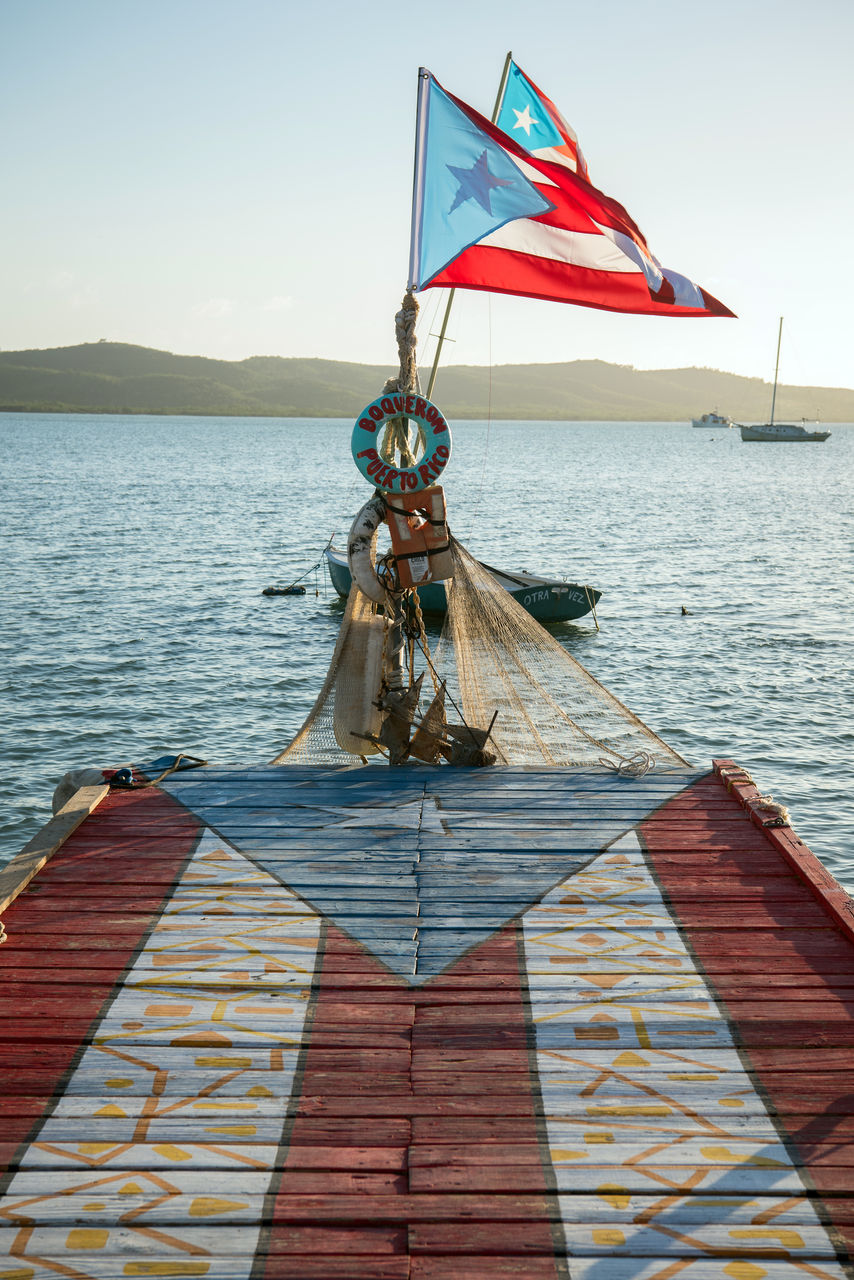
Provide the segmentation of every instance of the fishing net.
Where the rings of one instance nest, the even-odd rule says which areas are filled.
[[[438,655],[441,664],[452,654],[456,670],[461,706],[467,722],[485,726],[497,711],[489,744],[501,763],[514,765],[591,766],[603,760],[622,766],[644,754],[652,757],[657,764],[674,766],[686,763],[574,659],[555,638],[530,615],[456,539],[452,545],[454,576],[446,585],[449,607]]]
[[[290,743],[271,763],[310,765],[358,763],[367,752],[345,751],[338,743],[335,733],[335,713],[337,697],[339,721],[342,716],[344,700],[348,700],[353,681],[365,678],[363,648],[357,637],[361,625],[374,615],[373,603],[354,584],[351,588],[332,658],[326,677],[308,717]],[[350,729],[367,729],[368,725],[352,724]]]
[[[458,541],[452,540],[453,578],[445,583],[449,607],[437,650],[432,654],[422,625],[415,628],[413,675],[426,669],[421,715],[425,714],[437,688],[445,687],[448,716],[484,731],[494,719],[487,746],[498,762],[507,765],[588,767],[606,763],[628,772],[684,765],[684,761],[573,658],[554,637],[532,617]],[[307,719],[291,743],[272,764],[355,764],[379,748],[366,734],[372,704],[380,695],[381,670],[366,660],[365,627],[376,607],[353,585],[326,680]],[[374,685],[365,701],[365,678]]]
[[[625,773],[641,773],[656,765],[669,768],[686,763],[584,669],[455,539],[450,539],[453,576],[445,581],[448,614],[435,655],[431,653],[416,591],[389,594],[370,566],[361,584],[380,603],[374,603],[353,582],[328,674],[304,725],[272,764],[356,764],[379,752],[395,764],[411,758],[434,762],[580,767],[608,764]],[[409,291],[395,319],[400,363],[400,376],[387,382],[385,392],[418,390],[415,355],[417,302]],[[409,418],[391,418],[378,452],[385,460],[408,466],[413,461]],[[369,502],[354,522],[349,548],[354,576],[358,576],[354,553],[370,539],[371,562],[376,561],[376,533],[383,516],[382,507],[368,521]]]

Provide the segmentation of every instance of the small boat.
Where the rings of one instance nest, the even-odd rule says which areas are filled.
[[[800,424],[772,423],[766,424],[740,425],[741,437],[743,441],[758,441],[775,442],[779,441],[794,442],[820,442],[825,440],[831,435],[830,431],[817,430],[813,431],[807,430],[805,426]]]
[[[715,411],[716,412],[706,413],[699,418],[692,419],[692,426],[695,428],[713,428],[728,429],[733,428],[735,424],[732,419]]]
[[[817,430],[809,432],[803,424],[775,423],[774,417],[778,378],[780,350],[783,321],[783,316],[779,321],[777,350],[771,408],[770,421],[764,424],[740,425],[741,440],[747,442],[822,442],[829,438],[832,432]]]
[[[285,595],[294,596],[306,595],[306,587],[302,585],[293,584],[288,586],[269,586],[263,589],[262,594],[266,596],[281,596]]]
[[[540,622],[553,622],[574,620],[594,611],[602,593],[591,586],[544,578],[525,573],[508,573],[479,562],[506,591],[530,614]],[[332,584],[339,596],[346,600],[351,587],[351,575],[346,552],[329,545],[324,552]],[[444,616],[447,606],[444,582],[427,582],[417,588],[422,612]]]

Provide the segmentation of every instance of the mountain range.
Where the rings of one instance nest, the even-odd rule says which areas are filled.
[[[102,341],[53,349],[0,352],[0,411],[318,417],[353,417],[382,390],[385,380],[398,372],[393,366],[368,365],[314,358],[260,357],[231,361],[180,355],[130,344]],[[767,382],[706,368],[642,370],[591,359],[564,363],[442,367],[434,396],[447,417],[460,419],[538,419],[588,421],[680,421],[717,408],[739,421],[766,421],[770,410],[771,388]],[[854,422],[854,389],[779,386],[775,418]]]

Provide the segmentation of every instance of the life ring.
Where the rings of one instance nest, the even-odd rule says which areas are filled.
[[[385,518],[385,505],[382,497],[374,496],[359,511],[352,524],[348,540],[348,561],[352,578],[360,590],[374,603],[385,604],[386,592],[375,571],[375,548],[378,528]]]
[[[435,484],[451,457],[452,439],[450,429],[440,410],[431,402],[415,394],[395,394],[383,395],[367,405],[355,422],[351,438],[352,455],[358,469],[367,480],[382,491],[392,493],[417,492]],[[376,446],[377,434],[386,421],[402,415],[418,423],[428,444],[420,461],[411,467],[396,468],[382,458]]]

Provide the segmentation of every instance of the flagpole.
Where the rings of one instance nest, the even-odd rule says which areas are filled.
[[[456,289],[452,287],[449,293],[445,311],[439,335],[433,364],[426,392],[427,400],[431,398],[436,379],[440,357],[445,338],[449,318],[455,295]],[[508,51],[505,62],[491,118],[494,125],[497,121],[506,88],[512,57],[512,51]]]
[[[496,124],[506,88],[507,80],[509,76],[509,71],[512,60],[512,51],[508,51],[505,62],[491,118],[491,123]]]
[[[419,68],[416,123],[416,141],[414,165],[409,275],[408,289],[412,290],[417,277],[417,265],[420,253],[420,232],[423,198],[424,179],[423,164],[425,138],[427,127],[429,92],[429,74],[424,67]]]

